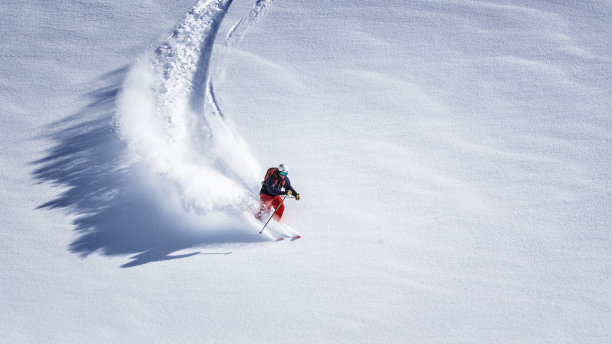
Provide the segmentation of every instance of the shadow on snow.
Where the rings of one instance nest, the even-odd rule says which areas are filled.
[[[55,198],[37,207],[49,209],[63,208],[70,214],[76,215],[74,222],[77,237],[69,246],[70,251],[84,257],[96,252],[107,256],[124,255],[133,255],[130,262],[121,267],[131,267],[152,262],[189,257],[202,253],[198,251],[192,253],[172,255],[176,251],[198,247],[212,247],[229,243],[248,243],[264,241],[260,236],[239,229],[222,232],[216,231],[212,228],[197,228],[192,224],[184,224],[171,215],[143,189],[133,183],[135,170],[127,162],[127,147],[114,127],[115,101],[128,68],[122,68],[101,76],[102,86],[86,95],[89,104],[76,113],[46,127],[44,138],[54,142],[45,157],[31,163],[35,168],[33,175],[39,183],[48,182],[65,190]],[[232,252],[221,252],[216,254],[228,254]]]

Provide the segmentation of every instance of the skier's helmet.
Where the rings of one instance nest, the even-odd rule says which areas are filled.
[[[288,170],[287,166],[281,163],[278,167],[278,170],[280,175],[285,176],[288,174]]]

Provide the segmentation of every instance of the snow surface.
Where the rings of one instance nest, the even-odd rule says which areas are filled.
[[[0,343],[157,343],[180,342],[225,343],[451,343],[459,342],[600,343],[612,342],[612,97],[612,4],[608,1],[353,1],[243,0],[23,1],[7,0],[0,3],[1,53],[0,110],[3,117],[0,208]],[[289,166],[291,179],[302,200],[288,200],[284,223],[305,237],[297,241],[273,242],[273,235],[260,236],[249,214],[257,205],[258,182],[267,167],[283,162]]]

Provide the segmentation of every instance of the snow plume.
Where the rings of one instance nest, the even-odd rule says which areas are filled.
[[[223,117],[213,97],[210,105],[206,100],[206,94],[212,95],[211,90],[207,90],[210,59],[216,34],[232,0],[201,0],[191,9],[177,26],[172,35],[155,50],[154,54],[144,57],[131,68],[118,101],[117,121],[122,138],[128,143],[135,160],[139,162],[163,189],[174,189],[184,208],[197,214],[206,214],[210,212],[241,212],[257,206],[253,194],[258,185],[260,168],[245,142]]]

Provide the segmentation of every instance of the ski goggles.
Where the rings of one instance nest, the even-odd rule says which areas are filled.
[[[288,172],[284,171],[280,171],[279,174],[282,176],[287,176]]]

